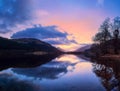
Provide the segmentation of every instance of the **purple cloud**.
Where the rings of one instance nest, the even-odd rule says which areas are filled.
[[[12,38],[34,38],[42,40],[51,44],[65,44],[74,43],[78,43],[73,39],[74,40],[70,40],[66,37],[70,36],[68,33],[64,32],[60,32],[57,28],[57,26],[47,26],[35,25],[34,27],[25,29],[26,30],[23,30],[13,34],[11,37]]]
[[[17,26],[17,24],[25,24],[30,18],[31,20],[31,8],[29,8],[31,1],[32,0],[0,0],[0,33],[4,33],[3,34],[8,32],[11,31],[12,28]]]

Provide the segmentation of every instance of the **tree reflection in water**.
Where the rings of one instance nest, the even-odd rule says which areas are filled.
[[[97,62],[93,64],[93,72],[100,78],[101,82],[106,89],[108,91],[120,91],[120,61],[114,60],[115,61],[111,60],[104,60],[100,61],[97,61]]]

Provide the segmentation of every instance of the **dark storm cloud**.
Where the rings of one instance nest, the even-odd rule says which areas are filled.
[[[10,28],[16,27],[17,24],[22,24],[27,23],[25,22],[31,18],[31,13],[30,15],[31,11],[30,13],[31,9],[30,11],[31,7],[30,9],[31,5],[30,7],[31,0],[0,0],[0,33],[6,33],[10,31],[12,29]]]
[[[20,31],[12,35],[11,38],[36,38],[47,42],[51,44],[67,44],[71,42],[73,42],[73,40],[69,40],[68,41],[67,36],[69,36],[69,34],[65,32],[60,32],[57,28],[57,26],[44,26],[46,27],[39,25],[35,25],[34,27],[26,29],[22,31]]]

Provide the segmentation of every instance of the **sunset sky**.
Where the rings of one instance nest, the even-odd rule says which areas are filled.
[[[12,38],[30,37],[34,37],[45,41],[49,43],[54,44],[57,42],[60,42],[56,44],[65,44],[74,43],[72,44],[81,43],[90,43],[92,42],[92,38],[96,32],[97,32],[100,25],[103,21],[104,19],[108,17],[113,18],[120,15],[120,10],[119,12],[120,4],[120,0],[0,0],[0,35],[9,38],[12,36]]]

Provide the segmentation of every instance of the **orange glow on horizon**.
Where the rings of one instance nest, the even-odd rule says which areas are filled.
[[[77,44],[70,44],[68,45],[62,44],[60,45],[55,45],[56,47],[62,49],[62,50],[67,52],[68,51],[74,51],[81,47],[83,45]]]
[[[79,18],[78,15],[76,17],[71,15],[62,15],[58,13],[55,15],[49,14],[48,12],[48,15],[42,16],[42,19],[38,19],[38,20],[34,22],[40,23],[46,26],[49,25],[55,25],[59,27],[57,28],[61,28],[59,30],[63,32],[64,31],[68,33],[73,35],[74,36],[76,41],[79,43],[92,43],[92,38],[98,30],[99,27],[101,23],[104,19],[104,14],[100,12],[99,13],[96,11],[90,11],[86,13],[86,16],[81,16],[84,18]],[[37,12],[38,13],[38,17],[41,16],[41,13]],[[97,14],[93,16],[92,14],[88,14],[90,13]],[[38,21],[39,20],[41,21]]]

